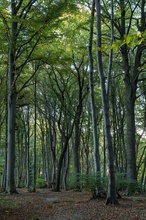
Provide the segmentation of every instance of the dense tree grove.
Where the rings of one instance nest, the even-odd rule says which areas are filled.
[[[17,187],[26,187],[34,192],[38,186],[47,187],[57,191],[70,188],[75,190],[90,189],[94,196],[101,195],[102,191],[107,191],[107,198],[106,203],[117,204],[116,190],[125,190],[129,194],[136,191],[141,192],[146,190],[146,79],[146,62],[145,58],[146,50],[146,0],[133,1],[119,0],[86,0],[82,1],[72,0],[5,0],[0,2],[0,58],[0,145],[0,171],[1,189],[9,193],[17,193]]]

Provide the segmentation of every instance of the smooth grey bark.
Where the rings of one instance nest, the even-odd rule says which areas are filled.
[[[45,126],[45,123],[43,118],[41,114],[40,118],[41,116],[40,123],[41,136],[41,140],[42,152],[42,176],[46,181],[46,160],[47,162],[46,157],[46,153],[45,138],[45,128],[44,130]]]
[[[92,116],[92,123],[93,133],[94,151],[94,169],[95,173],[101,172],[100,171],[100,159],[99,146],[98,135],[97,120],[97,116],[95,100],[94,93],[94,75],[93,77],[94,72],[94,68],[92,52],[93,33],[94,16],[95,8],[95,0],[93,0],[92,4],[91,13],[90,29],[89,36],[88,50],[89,64],[89,77],[90,95],[91,108]]]
[[[108,163],[109,173],[108,186],[108,190],[106,204],[117,204],[116,193],[115,175],[114,164],[114,153],[113,149],[112,138],[110,128],[109,106],[109,93],[111,76],[112,58],[112,49],[109,56],[109,66],[107,83],[107,87],[106,88],[105,76],[103,70],[102,52],[101,50],[102,44],[101,40],[102,36],[101,31],[101,7],[100,0],[95,0],[96,10],[96,19],[97,39],[97,60],[98,72],[100,79],[101,92],[102,100],[102,104],[104,120],[104,130],[105,138],[108,154]],[[111,38],[113,37],[113,33],[111,31]],[[113,3],[112,5],[112,10],[113,10]],[[113,11],[112,11],[112,15],[113,15]]]
[[[26,136],[26,144],[27,158],[27,168],[26,166],[27,170],[27,179],[26,186],[29,191],[30,185],[30,108],[28,104],[27,109],[27,127],[26,131],[27,129]]]
[[[63,173],[62,171],[63,178],[63,182],[64,190],[67,190],[67,179],[68,175],[69,163],[69,147],[68,145],[64,159],[63,166]]]
[[[8,140],[7,157],[7,175],[6,188],[6,192],[10,193],[14,193],[16,192],[15,179],[14,171],[15,167],[15,131],[16,111],[16,63],[15,57],[16,49],[16,40],[17,26],[17,22],[13,21],[12,22],[10,27],[10,31],[9,50],[9,58],[8,77],[8,133],[8,137],[7,142]],[[16,10],[16,4],[14,0],[11,0],[11,15],[12,19],[15,15],[16,16],[17,11]]]
[[[50,181],[51,183],[50,178],[50,174],[49,176],[50,172],[50,150],[48,146],[49,140],[49,136],[48,132],[47,132],[45,138],[46,152],[46,184],[48,188],[51,186]],[[48,130],[48,123],[46,117],[45,119],[45,125],[46,123],[45,127],[46,131]]]
[[[33,155],[34,153],[33,158],[34,156],[33,165],[33,192],[36,192],[36,174],[37,170],[36,159],[37,150],[36,152],[36,142],[37,136],[36,138],[37,132],[37,106],[35,105],[37,105],[36,101],[37,103],[36,90],[36,84],[37,84],[36,80],[36,76],[35,74],[34,81],[34,144]]]

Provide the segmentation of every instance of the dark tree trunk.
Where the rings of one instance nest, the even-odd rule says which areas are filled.
[[[67,150],[68,144],[70,137],[69,135],[68,137],[64,137],[63,147],[61,153],[58,164],[58,168],[56,180],[56,186],[55,191],[59,192],[60,190],[61,176],[61,172],[63,164],[63,160],[65,156],[65,154]]]
[[[135,54],[135,55],[133,59],[133,63],[131,65],[131,57],[129,60],[131,50],[129,50],[129,47],[125,43],[122,47],[121,45],[121,50],[123,62],[123,67],[125,78],[125,90],[126,96],[125,94],[126,108],[126,116],[127,124],[126,135],[127,139],[126,142],[127,146],[126,150],[127,160],[127,178],[129,181],[138,179],[137,178],[136,169],[136,156],[135,147],[136,143],[135,138],[136,131],[135,120],[135,104],[137,88],[138,79],[140,72],[142,72],[143,65],[141,61],[142,54],[145,49],[145,44],[142,39],[142,41],[134,48]],[[129,16],[129,24],[127,24],[126,7],[127,9],[127,1],[123,0],[120,1],[121,13],[121,23],[119,27],[118,27],[121,38],[121,40],[124,40],[124,37],[129,34],[130,28],[132,28],[131,24],[132,24],[131,20],[132,20],[134,11],[131,10],[131,16]],[[145,4],[146,4],[145,0],[141,0],[143,1],[140,1],[140,5],[137,4],[137,5],[141,11],[141,16],[137,24],[138,31],[139,31],[143,33],[144,32],[146,28],[145,9]],[[136,12],[136,7],[135,10]]]
[[[80,132],[81,134],[80,125],[80,120],[82,108],[78,109],[80,110],[76,110],[78,111],[77,116],[77,118],[75,122],[75,136],[74,151],[74,160],[75,172],[76,178],[75,189],[76,191],[80,191],[80,185],[79,183],[80,179],[79,181],[80,177],[79,179],[80,169],[80,152],[79,154],[80,148]]]
[[[17,26],[17,22],[12,21],[10,29],[11,32],[10,32],[9,51],[9,61],[8,80],[8,140],[7,159],[7,177],[6,192],[11,193],[16,193],[15,178],[14,172],[15,166],[15,132],[16,112],[16,62],[15,58],[16,48],[16,38]],[[16,17],[16,4],[14,0],[11,0],[11,13],[12,19],[15,15]]]

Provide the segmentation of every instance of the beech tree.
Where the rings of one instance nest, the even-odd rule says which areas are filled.
[[[135,57],[133,63],[133,68],[130,67],[130,55],[127,43],[121,47],[122,56],[123,60],[123,66],[125,77],[126,102],[127,122],[127,178],[130,180],[135,180],[137,179],[136,168],[136,162],[135,141],[135,136],[136,132],[135,127],[135,106],[136,94],[138,79],[141,70],[138,69],[143,66],[142,60],[142,56],[143,52],[145,49],[145,45],[143,39],[135,49]],[[131,9],[133,8],[133,10],[131,10],[131,18],[132,20],[132,13],[137,10],[141,10],[140,23],[138,26],[138,31],[143,32],[145,31],[146,25],[144,7],[145,9],[145,1],[142,0],[139,8],[136,7],[131,4]],[[123,39],[125,34],[128,35],[129,31],[126,27],[126,11],[127,7],[125,1],[121,1],[120,3],[121,9],[121,26],[123,31],[121,35],[122,40]],[[129,29],[131,28],[130,25],[131,21],[129,21]]]
[[[102,39],[101,20],[101,5],[100,0],[95,0],[96,10],[96,19],[97,39],[97,60],[98,72],[100,79],[101,90],[102,104],[104,120],[104,131],[107,149],[108,151],[108,163],[109,173],[108,188],[107,199],[106,204],[117,204],[116,193],[115,177],[114,160],[114,154],[110,126],[109,107],[109,95],[110,89],[112,61],[112,56],[113,52],[111,48],[109,55],[109,67],[107,77],[107,82],[105,81],[105,77],[103,68],[102,53]],[[111,20],[113,20],[113,1],[111,1]],[[113,25],[111,22],[111,44],[113,41]],[[107,83],[107,88],[106,86]]]
[[[7,171],[7,178],[6,191],[10,193],[14,193],[16,192],[15,179],[14,171],[15,163],[15,133],[16,105],[16,57],[16,41],[17,29],[18,25],[17,22],[13,21],[12,21],[10,30],[9,49],[9,62],[8,81],[8,142]],[[16,2],[13,0],[11,2],[11,15],[12,19],[17,15],[19,8],[16,7]],[[19,7],[21,5],[20,3]]]
[[[97,109],[95,101],[94,84],[94,71],[93,54],[92,48],[93,40],[94,23],[95,5],[95,0],[93,0],[92,5],[91,12],[91,16],[89,36],[88,54],[89,60],[89,79],[90,93],[90,97],[92,116],[92,125],[93,131],[94,149],[94,166],[95,174],[98,174],[97,178],[101,179],[100,178],[100,160],[99,145],[99,141],[97,123]],[[97,189],[97,192],[95,193],[99,193],[100,187],[98,183],[96,191]],[[100,182],[100,180],[97,180],[97,182]]]

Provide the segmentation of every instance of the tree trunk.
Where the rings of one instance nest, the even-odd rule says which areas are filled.
[[[80,135],[81,131],[80,128],[80,124],[81,108],[79,111],[77,110],[78,111],[77,118],[75,122],[75,142],[73,148],[74,146],[74,160],[75,172],[75,176],[76,180],[74,181],[76,181],[75,186],[75,191],[80,191],[79,177],[80,171],[80,156],[79,152],[80,148]]]
[[[131,88],[129,88],[129,84],[126,83],[126,102],[127,120],[127,132],[126,130],[127,136],[127,147],[126,151],[127,157],[127,179],[130,180],[135,180],[137,179],[136,170],[136,161],[135,144],[135,114],[134,112],[135,100],[132,100],[131,97]]]
[[[37,125],[37,117],[36,104],[36,100],[37,102],[36,97],[36,76],[35,74],[34,89],[34,153],[33,158],[34,156],[33,167],[34,167],[33,172],[33,192],[36,192],[36,173],[37,169],[36,164],[36,139],[37,129],[36,131]]]
[[[46,144],[46,177],[47,187],[49,188],[51,186],[50,183],[50,178],[49,174],[50,170],[50,151],[48,145],[49,141],[49,137],[48,132],[46,134],[45,146]],[[46,119],[46,131],[48,130],[48,126],[47,121]]]
[[[83,94],[84,82],[84,77],[81,76],[80,68],[83,66],[84,57],[83,56],[80,64],[78,68],[75,61],[74,62],[74,66],[77,73],[78,89],[79,89],[78,96],[78,103],[75,115],[75,127],[74,125],[75,131],[75,135],[74,152],[74,158],[75,174],[76,182],[75,189],[76,191],[80,191],[79,177],[80,173],[80,145],[81,127],[81,120],[83,105],[83,100],[86,94]],[[84,75],[84,72],[83,73]]]
[[[94,167],[95,173],[96,173],[100,172],[100,161],[99,146],[98,135],[97,122],[97,118],[96,107],[94,95],[94,79],[93,75],[94,69],[93,61],[92,50],[93,32],[94,17],[95,7],[95,0],[93,0],[92,4],[91,15],[90,31],[89,42],[88,48],[89,66],[89,70],[90,74],[89,76],[90,82],[89,80],[90,90],[90,100],[91,104],[92,118],[93,138],[94,144]]]
[[[19,188],[21,187],[21,182],[23,174],[24,160],[25,155],[25,151],[23,145],[23,129],[18,129],[17,132],[17,139],[18,145],[17,143],[18,147],[18,163],[17,161],[18,165],[17,163],[18,168],[18,172],[17,176],[18,174],[17,184],[16,184],[18,189]]]
[[[60,190],[61,175],[62,166],[63,164],[63,160],[65,156],[65,154],[67,150],[68,144],[70,137],[69,135],[68,137],[64,137],[63,148],[61,152],[61,153],[58,164],[57,176],[56,181],[56,186],[55,191],[59,192]]]
[[[27,166],[26,168],[27,172],[27,179],[26,186],[29,191],[30,185],[30,151],[29,153],[30,145],[30,122],[29,124],[30,116],[30,109],[28,104],[27,109],[27,127],[26,131],[27,129],[26,136],[26,148],[27,154],[26,152],[27,156],[27,164],[26,162]]]
[[[129,50],[129,47],[125,43],[122,47],[121,45],[121,50],[123,62],[123,67],[125,78],[125,93],[126,93],[125,97],[126,105],[127,129],[126,134],[127,140],[127,147],[126,151],[127,159],[127,178],[129,181],[138,179],[137,178],[136,171],[136,163],[135,142],[136,144],[135,137],[136,130],[135,121],[135,105],[137,86],[138,79],[139,75],[142,71],[141,67],[143,67],[143,65],[141,61],[141,57],[143,52],[145,48],[143,40],[139,45],[138,43],[134,49],[135,53],[135,54],[133,63],[131,65],[131,57],[129,60],[129,55],[131,50]],[[122,0],[120,1],[121,13],[121,29],[120,33],[121,37],[121,40],[124,41],[125,36],[128,34],[131,27],[131,22],[133,14],[133,11],[131,11],[131,17],[128,25],[127,24],[126,9],[126,7],[127,1]],[[145,4],[146,4],[145,0],[142,0],[139,7],[141,11],[141,16],[137,25],[139,31],[143,33],[144,32],[146,28],[145,11]],[[129,26],[127,28],[126,25]]]
[[[104,121],[104,127],[105,139],[108,152],[108,165],[109,171],[108,190],[106,204],[117,204],[116,193],[115,177],[114,162],[114,153],[112,143],[112,139],[110,129],[109,107],[109,95],[110,81],[111,75],[112,55],[112,51],[111,49],[110,58],[108,75],[107,84],[107,88],[106,90],[105,78],[103,70],[102,53],[101,49],[102,45],[101,40],[102,35],[101,34],[101,9],[100,0],[97,0],[95,1],[96,5],[96,18],[97,38],[97,61],[98,69],[100,80],[101,90],[102,102]],[[113,16],[113,11],[112,14]]]
[[[14,172],[15,166],[15,131],[16,111],[16,64],[15,58],[16,48],[16,41],[17,23],[13,21],[12,21],[10,29],[10,33],[9,50],[9,61],[8,80],[8,140],[7,159],[7,175],[6,192],[11,193],[16,193],[15,178]],[[16,4],[14,0],[11,0],[11,17],[13,18],[16,14]]]
[[[64,158],[63,171],[63,180],[64,190],[67,190],[67,178],[68,174],[69,162],[69,147],[68,145],[67,150]]]
[[[52,184],[55,183],[56,179],[56,134],[55,121],[51,119],[53,118],[51,117],[49,117],[49,135],[50,143],[51,159],[52,160],[51,167],[51,182]],[[55,119],[56,115],[56,111],[54,108],[54,112],[51,112],[51,109],[49,113],[51,115],[53,114]]]

